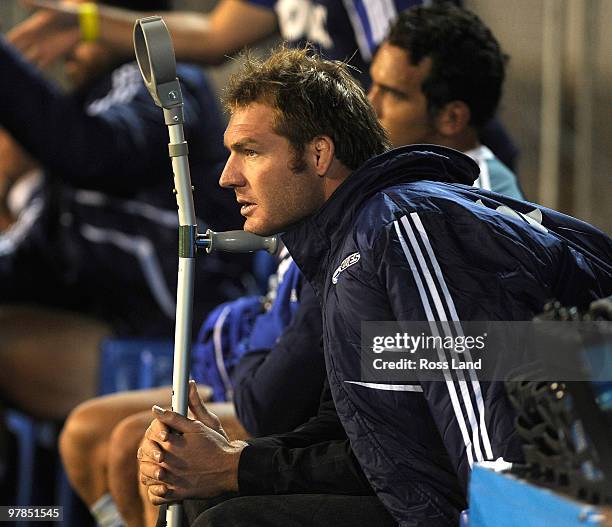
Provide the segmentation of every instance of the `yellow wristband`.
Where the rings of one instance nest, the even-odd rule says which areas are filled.
[[[81,30],[81,37],[84,42],[92,42],[97,40],[99,35],[99,16],[97,3],[91,2],[86,2],[79,5],[78,9],[80,30]]]

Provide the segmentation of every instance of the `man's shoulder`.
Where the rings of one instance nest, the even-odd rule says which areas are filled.
[[[366,228],[377,229],[385,226],[401,216],[414,212],[424,212],[431,211],[440,212],[447,207],[460,205],[466,208],[470,208],[475,200],[466,199],[465,190],[471,188],[461,185],[422,180],[406,183],[402,183],[386,187],[381,189],[366,199],[359,209],[355,223],[355,228]]]
[[[382,189],[364,201],[356,214],[353,229],[353,237],[361,247],[373,247],[383,232],[395,232],[397,223],[401,223],[403,219],[418,216],[423,224],[433,229],[440,235],[445,232],[465,231],[495,237],[501,234],[507,239],[519,240],[524,239],[538,239],[543,243],[550,244],[552,240],[547,229],[540,226],[536,218],[536,212],[528,203],[515,200],[498,201],[504,197],[466,185],[429,181],[417,181],[390,186]],[[543,237],[549,240],[544,242]]]
[[[364,200],[358,208],[350,228],[351,233],[347,238],[341,252],[346,253],[352,247],[356,251],[376,257],[376,248],[382,240],[388,237],[389,232],[394,232],[396,222],[401,222],[402,218],[411,214],[428,215],[426,214],[444,215],[448,209],[461,200],[452,185],[427,181],[414,181],[416,182],[398,184],[381,189]]]

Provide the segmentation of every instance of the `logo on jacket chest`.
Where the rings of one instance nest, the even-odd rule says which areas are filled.
[[[339,275],[348,268],[353,265],[360,261],[360,252],[355,252],[346,257],[341,263],[339,267],[335,270],[332,276],[332,283],[335,284],[338,282]]]

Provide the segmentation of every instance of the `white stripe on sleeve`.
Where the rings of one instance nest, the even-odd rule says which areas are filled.
[[[416,392],[423,392],[422,386],[416,385],[390,384],[380,383],[373,383],[357,381],[343,381],[346,383],[353,384],[372,389],[386,391],[393,391]]]
[[[427,319],[430,323],[430,327],[434,336],[439,336],[438,330],[432,310],[424,288],[423,282],[419,273],[417,267],[400,228],[398,221],[396,219],[394,226],[403,251],[413,275]],[[449,396],[465,446],[469,464],[471,468],[474,462],[472,448],[472,443],[470,439],[466,424],[453,380],[450,374],[447,370],[443,370],[446,385],[449,392]],[[442,350],[438,350],[439,357]]]
[[[368,41],[366,30],[354,4],[353,0],[343,0],[344,5],[352,26],[356,42],[357,42],[361,56],[365,62],[369,62],[372,58],[372,53]]]
[[[176,304],[165,280],[161,266],[151,241],[143,237],[131,236],[115,230],[103,229],[85,223],[80,229],[81,235],[92,243],[111,244],[132,255],[138,260],[152,295],[156,300],[160,308],[169,318],[173,319],[175,315]]]
[[[213,330],[213,337],[215,360],[217,367],[225,388],[227,401],[233,401],[233,387],[227,369],[226,369],[223,355],[222,334],[222,330],[226,319],[231,311],[231,306],[227,305],[222,311],[215,322]]]
[[[438,320],[444,322],[448,322],[447,315],[443,307],[441,298],[434,281],[433,277],[418,243],[412,227],[405,215],[401,220],[408,235],[414,251],[416,254],[431,295],[432,295],[437,311]],[[484,460],[480,446],[480,442],[478,430],[478,424],[467,385],[462,370],[456,372],[458,378],[458,382],[464,405],[466,409],[472,432],[472,439],[475,451],[477,461],[482,461]],[[449,324],[447,324],[442,325],[447,336],[452,336]],[[446,355],[443,350],[439,350],[442,355],[441,360],[446,360]],[[446,298],[446,303],[448,307],[448,298]]]
[[[455,306],[451,295],[443,276],[441,269],[421,220],[417,213],[413,212],[410,216],[414,222],[423,242],[441,287],[449,309],[452,321],[456,321],[457,332],[461,336],[463,336],[463,332]],[[493,454],[485,418],[485,410],[480,382],[474,370],[470,369],[469,374],[479,413],[480,419],[480,427],[483,444],[486,452],[487,458],[491,460],[495,458]],[[467,362],[472,360],[470,351],[466,349],[465,355]],[[460,372],[463,377],[463,371]]]

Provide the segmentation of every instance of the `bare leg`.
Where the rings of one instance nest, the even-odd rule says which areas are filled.
[[[145,527],[155,527],[158,518],[159,512],[159,507],[152,505],[148,498],[147,487],[140,481],[140,477],[137,477],[138,490],[143,508],[144,512],[144,523]]]
[[[169,405],[171,390],[170,386],[154,389],[119,393],[90,400],[78,406],[70,415],[60,437],[60,451],[71,485],[89,507],[109,490],[108,479],[109,440],[116,425],[125,418],[149,409],[154,404]]]
[[[143,527],[144,511],[138,488],[138,465],[136,454],[145,431],[153,419],[150,409],[149,410],[135,414],[122,420],[113,430],[110,440],[110,448],[108,448],[108,486],[111,494],[123,519],[128,527]]]
[[[96,395],[99,355],[99,346],[102,339],[110,335],[110,328],[105,324],[77,314],[23,306],[17,307],[0,307],[0,390],[20,409],[36,417],[55,420],[64,419],[77,404]]]
[[[1,206],[0,209],[0,232],[4,231],[5,230],[13,223],[13,219],[11,217],[6,211],[2,210],[1,211]]]

